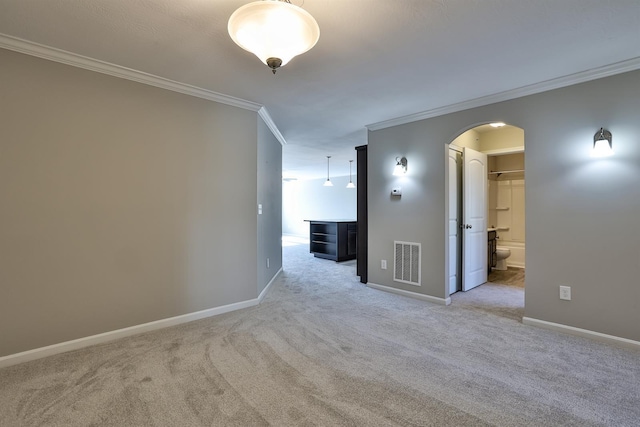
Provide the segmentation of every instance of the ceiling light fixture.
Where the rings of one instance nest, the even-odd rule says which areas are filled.
[[[592,153],[592,157],[607,157],[613,155],[614,153],[612,149],[612,134],[608,131],[602,128],[594,135],[594,139]]]
[[[352,181],[352,164],[353,160],[349,160],[350,168],[350,180],[346,187],[347,188],[356,188],[355,184]]]
[[[285,65],[294,57],[310,50],[317,42],[319,38],[319,27],[314,18],[306,11],[298,6],[291,4],[289,0],[264,0],[253,2],[245,5],[236,10],[231,16],[228,23],[228,31],[234,42],[244,49],[254,54],[275,73],[278,68]]]
[[[330,156],[326,156],[327,158],[327,180],[325,181],[323,185],[329,187],[333,186],[333,184],[330,180],[329,175],[329,159],[332,157]]]
[[[496,128],[502,127],[506,125],[505,123],[501,122],[493,122],[495,123],[490,123],[490,126]]]

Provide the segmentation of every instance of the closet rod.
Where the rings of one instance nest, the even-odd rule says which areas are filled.
[[[488,173],[491,174],[496,174],[511,173],[515,173],[524,172],[524,170],[509,170],[507,171],[492,171]]]

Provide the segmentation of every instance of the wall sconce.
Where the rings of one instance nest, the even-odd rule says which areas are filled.
[[[350,166],[350,180],[346,187],[347,188],[356,188],[355,184],[352,181],[352,164],[353,160],[349,160]]]
[[[324,183],[323,185],[329,187],[333,186],[333,184],[330,180],[329,173],[329,159],[332,157],[330,156],[326,156],[327,158],[327,179]]]
[[[406,157],[401,157],[403,158],[396,157],[396,164],[393,173],[394,176],[402,176],[406,174],[407,170],[407,161]]]
[[[614,153],[612,149],[612,134],[608,131],[601,128],[594,136],[593,148],[591,153],[592,157],[607,157],[613,155]]]

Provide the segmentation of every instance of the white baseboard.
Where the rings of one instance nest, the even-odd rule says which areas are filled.
[[[430,302],[442,305],[450,305],[451,301],[450,297],[445,298],[441,298],[417,293],[381,285],[369,282],[366,285],[371,288],[383,291],[400,295],[412,298]]]
[[[142,333],[148,332],[173,326],[242,309],[258,305],[264,298],[268,292],[271,286],[282,271],[281,267],[269,283],[261,293],[258,298],[186,314],[129,327],[73,340],[14,354],[2,357],[0,357],[0,368],[6,367],[30,361],[49,356],[79,349]]]
[[[624,338],[570,326],[541,320],[528,317],[523,317],[522,322],[526,325],[534,326],[569,334],[593,339],[610,344],[619,345],[629,348],[640,349],[640,342]]]
[[[276,273],[265,287],[258,297],[258,303],[262,303],[263,300],[268,292],[275,281],[283,271],[282,266]]]
[[[520,263],[511,263],[507,262],[507,266],[510,267],[524,269],[525,267],[525,265]]]

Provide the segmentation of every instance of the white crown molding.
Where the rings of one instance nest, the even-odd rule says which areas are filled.
[[[525,325],[533,326],[568,334],[592,339],[609,344],[611,344],[636,349],[640,349],[640,342],[616,336],[610,335],[557,323],[550,322],[528,317],[523,317],[521,322]]]
[[[271,131],[275,137],[282,145],[286,145],[287,143],[284,137],[279,130],[272,119],[266,108],[267,107],[262,106],[258,111],[259,116],[260,116]]]
[[[447,114],[518,98],[568,86],[640,69],[640,57],[601,67],[553,79],[511,90],[506,91],[434,109],[366,125],[367,130],[374,131],[435,117]]]
[[[256,112],[260,115],[275,137],[283,145],[287,143],[264,105],[223,94],[139,71],[73,53],[0,33],[0,47],[10,50],[96,72],[188,95]]]
[[[65,51],[0,33],[0,47],[10,50],[84,69],[140,83],[224,104],[256,112],[264,108],[262,105],[216,92],[139,71]]]

